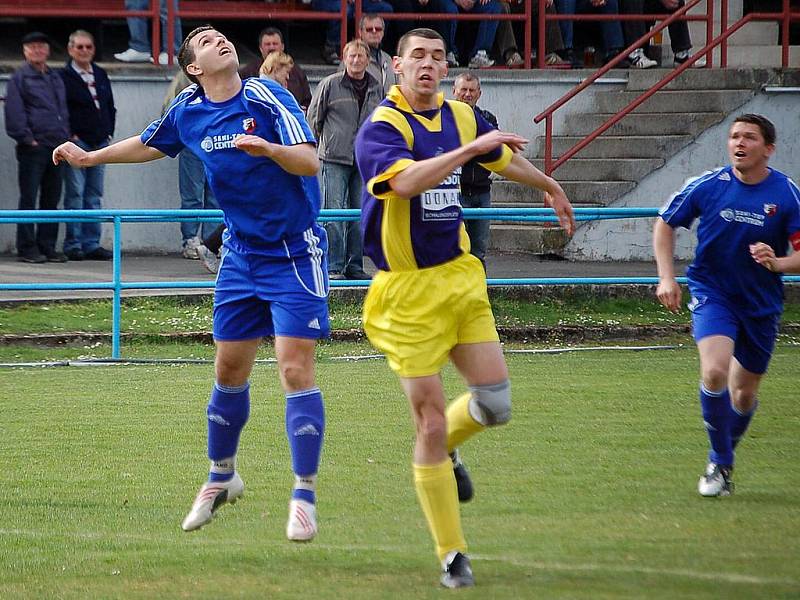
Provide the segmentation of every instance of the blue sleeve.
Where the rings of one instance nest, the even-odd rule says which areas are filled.
[[[415,161],[414,156],[401,132],[389,122],[384,120],[378,120],[382,112],[380,107],[373,115],[373,120],[366,122],[360,130],[357,136],[355,146],[355,156],[358,167],[368,192],[378,198],[386,198],[394,195],[388,181]]]
[[[179,94],[161,118],[154,121],[143,131],[140,137],[142,143],[147,146],[152,147],[173,158],[178,155],[185,146],[180,138],[177,123],[177,115],[180,110],[179,102],[182,102],[183,96]]]
[[[698,177],[689,179],[684,185],[682,189],[675,193],[670,198],[659,211],[659,216],[668,224],[673,228],[683,227],[687,229],[691,227],[692,223],[699,215],[699,199],[702,198],[702,183],[707,180],[708,172]]]
[[[252,100],[270,114],[278,137],[283,145],[289,146],[304,143],[316,144],[316,140],[307,122],[302,110],[290,92],[275,82],[267,79],[256,79],[252,78],[245,81],[245,91],[248,98]]]

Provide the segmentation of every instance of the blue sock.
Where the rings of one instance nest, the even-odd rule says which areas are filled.
[[[301,499],[311,503],[315,503],[315,486],[324,434],[324,408],[322,394],[318,387],[286,395],[286,430],[292,458],[292,468],[296,478],[292,495],[293,499]]]
[[[208,455],[212,463],[209,475],[209,481],[226,481],[231,479],[235,471],[235,459],[241,432],[248,419],[250,406],[249,389],[249,383],[236,387],[227,387],[215,382],[207,409],[208,423]]]
[[[731,404],[731,411],[729,416],[731,425],[730,427],[733,450],[734,450],[747,430],[750,423],[758,406],[758,402],[756,401],[752,409],[746,413],[741,413]]]
[[[733,466],[733,451],[730,427],[730,397],[727,388],[716,392],[710,392],[701,384],[699,394],[704,422],[711,445],[711,450],[709,454],[709,461],[724,466]]]

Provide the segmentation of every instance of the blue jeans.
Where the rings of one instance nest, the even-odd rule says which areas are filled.
[[[147,19],[142,17],[131,17],[126,19],[129,31],[129,47],[140,52],[150,53],[151,49],[150,40],[150,30]],[[160,0],[160,16],[161,30],[160,39],[161,51],[166,51],[167,37],[167,7],[166,0]],[[176,56],[183,39],[180,19],[175,16],[174,21],[174,51]],[[125,10],[147,10],[150,4],[150,0],[125,0]],[[173,0],[174,8],[178,9],[178,0]]]
[[[601,14],[619,14],[618,0],[609,0],[601,7],[596,8],[592,6],[589,0],[556,0],[556,6],[558,14],[571,14],[593,12]],[[607,55],[613,50],[622,50],[625,45],[623,39],[622,28],[619,21],[602,21],[600,25],[602,33],[604,48]],[[565,48],[574,48],[573,21],[559,21]]]
[[[322,161],[321,176],[321,190],[324,209],[361,209],[362,180],[356,165],[350,166]],[[359,223],[355,221],[326,222],[325,228],[328,235],[328,271],[342,273],[363,270],[363,251]]]
[[[19,144],[15,147],[18,164],[18,179],[20,191],[19,210],[37,210],[37,205],[40,210],[56,210],[61,197],[62,190],[63,164],[54,165],[52,159],[53,148],[44,146],[31,146]],[[19,255],[24,255],[39,252],[45,254],[54,252],[58,233],[58,223],[18,223],[16,244]]]
[[[392,5],[385,1],[381,0],[362,0],[362,13],[390,13],[394,12]],[[340,37],[341,21],[337,19],[328,22],[325,44],[328,47],[339,48],[340,44]],[[312,0],[312,7],[314,11],[327,12],[339,12],[341,8],[341,0]],[[354,12],[354,4],[348,2],[347,11],[348,19],[352,19]]]
[[[84,168],[67,167],[65,171],[65,181],[64,210],[93,210],[100,209],[103,194],[104,176],[105,165],[99,165],[94,167]],[[102,229],[102,224],[98,222],[67,222],[63,248],[65,253],[79,250],[87,254],[99,248]],[[91,145],[79,140],[75,142],[78,146],[87,151],[93,151],[108,146],[108,142],[103,142],[97,145]]]
[[[494,43],[497,28],[499,21],[493,20],[480,20],[474,45],[470,54],[471,59],[480,49],[489,53]],[[456,36],[457,20],[440,21],[440,31],[446,42],[448,51],[458,54],[456,43]],[[486,5],[476,1],[471,12],[481,14],[499,14],[501,9],[497,0],[490,0]],[[433,0],[433,11],[454,14],[458,14],[459,9],[454,0]]]
[[[214,195],[208,184],[203,164],[196,156],[185,148],[179,155],[179,191],[181,199],[181,209],[197,210],[206,209],[219,209],[218,204]],[[197,222],[181,222],[180,227],[184,244],[189,239],[197,236],[201,224]],[[206,223],[203,228],[206,233],[217,227],[216,223]]]
[[[470,241],[470,253],[483,262],[488,248],[489,235],[490,231],[490,220],[484,220],[466,219],[465,225]],[[466,193],[462,192],[461,197],[462,208],[489,208],[491,205],[491,191],[486,192]]]

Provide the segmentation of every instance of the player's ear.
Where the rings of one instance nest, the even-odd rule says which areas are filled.
[[[202,75],[203,71],[196,63],[189,63],[186,67],[186,73],[195,77]]]
[[[392,65],[393,71],[396,75],[400,75],[401,74],[402,62],[402,57],[398,56],[394,56],[392,59]]]

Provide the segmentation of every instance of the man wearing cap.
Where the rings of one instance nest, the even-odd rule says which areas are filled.
[[[41,32],[32,32],[22,38],[23,53],[26,63],[14,72],[7,85],[5,108],[6,132],[17,142],[16,151],[20,192],[19,210],[34,210],[39,196],[39,210],[56,210],[62,191],[62,166],[53,164],[51,157],[54,149],[69,138],[69,121],[64,83],[60,76],[46,64],[50,51],[49,38]],[[58,232],[58,223],[19,223],[17,227],[17,244],[18,260],[29,263],[66,262],[68,258],[55,248]]]

